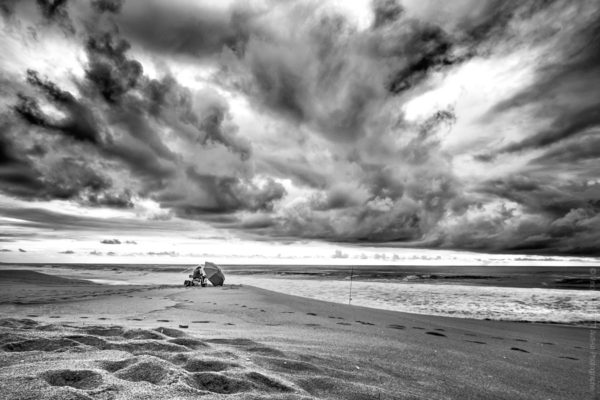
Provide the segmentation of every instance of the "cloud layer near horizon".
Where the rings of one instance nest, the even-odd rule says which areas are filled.
[[[234,2],[216,7],[209,2],[109,0],[84,2],[39,0],[4,2],[0,7],[2,22],[0,72],[0,190],[4,196],[38,204],[59,199],[83,208],[128,210],[137,217],[136,229],[156,229],[162,220],[197,220],[242,237],[264,240],[314,240],[399,246],[549,254],[600,255],[600,169],[599,165],[600,7],[595,1],[542,1],[520,2],[460,0],[455,2],[379,0],[347,10],[322,1]],[[66,230],[82,225],[99,230],[110,228],[111,219],[64,221],[40,210],[33,214],[14,207],[2,207],[1,215]],[[149,202],[156,206],[156,213],[139,213]]]

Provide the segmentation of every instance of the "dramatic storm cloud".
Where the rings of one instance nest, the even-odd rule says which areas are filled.
[[[4,1],[0,7],[0,104],[0,214],[6,254],[41,239],[89,240],[85,246],[59,254],[101,256],[106,245],[146,255],[178,255],[171,247],[143,249],[143,236],[202,237],[214,244],[232,240],[260,243],[330,243],[363,247],[470,250],[478,252],[600,256],[600,113],[600,5],[595,1],[452,1],[383,0],[350,2],[318,1],[184,1],[133,0],[51,1]],[[333,245],[327,251],[335,258],[350,257]]]

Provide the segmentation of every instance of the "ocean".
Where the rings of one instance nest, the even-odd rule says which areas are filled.
[[[351,266],[223,265],[227,284],[250,285],[282,293],[338,303],[404,312],[465,318],[575,324],[588,325],[600,320],[600,273],[593,268],[576,267],[480,266]],[[1,269],[23,268],[80,279],[86,279],[105,284],[182,284],[192,266],[185,265],[78,264],[26,265],[2,264]],[[202,288],[196,290],[211,290]]]

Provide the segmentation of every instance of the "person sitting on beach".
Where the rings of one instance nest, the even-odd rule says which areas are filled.
[[[199,280],[202,286],[203,285],[204,285],[206,277],[206,274],[204,270],[204,266],[202,265],[198,265],[194,270],[192,275],[192,279],[195,280]]]

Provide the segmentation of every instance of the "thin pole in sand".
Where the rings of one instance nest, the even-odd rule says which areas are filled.
[[[352,265],[351,272],[350,281],[349,298],[349,305],[351,305],[352,295],[352,291],[353,273],[353,267]]]

